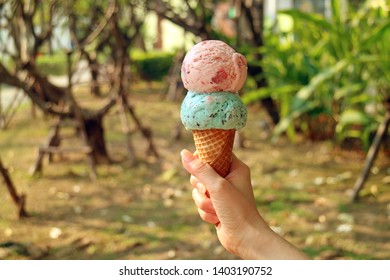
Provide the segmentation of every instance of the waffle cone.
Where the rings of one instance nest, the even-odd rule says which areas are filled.
[[[209,129],[205,130],[194,130],[192,131],[195,144],[198,155],[200,159],[210,164],[218,174],[224,177],[229,173],[231,161],[232,161],[232,152],[234,140],[235,133],[235,129],[228,130],[216,129]]]

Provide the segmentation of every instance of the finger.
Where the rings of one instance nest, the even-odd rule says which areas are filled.
[[[204,210],[198,209],[198,212],[203,221],[216,225],[214,224],[219,224],[220,222],[216,214],[212,214],[202,211]]]
[[[216,214],[214,207],[211,200],[204,194],[200,193],[197,189],[193,189],[192,194],[193,199],[197,207],[208,213],[212,214]]]
[[[199,192],[203,194],[207,194],[207,190],[205,186],[200,182],[199,181],[196,177],[192,176],[191,176],[190,180],[191,184],[194,188],[198,189]]]
[[[196,184],[200,182],[199,181],[195,176],[191,175],[190,180],[191,185],[195,188],[196,188]]]
[[[214,169],[208,164],[199,159],[192,154],[188,150],[183,150],[181,153],[182,159],[182,163],[184,167],[187,171],[198,179],[207,189],[210,193],[211,196],[220,194],[224,190],[229,187],[231,187],[229,183],[225,179],[218,175]]]

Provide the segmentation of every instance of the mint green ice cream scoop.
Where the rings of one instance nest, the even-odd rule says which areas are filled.
[[[234,129],[238,130],[246,125],[247,114],[247,110],[241,99],[237,94],[229,92],[221,92],[199,93],[188,91],[188,92],[181,106],[181,119],[183,124],[187,130],[223,129],[225,130]]]

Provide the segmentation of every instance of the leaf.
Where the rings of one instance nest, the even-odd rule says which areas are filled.
[[[342,16],[341,8],[341,4],[340,0],[332,0],[331,3],[332,16],[333,22],[337,24],[339,26],[342,21],[343,23]]]
[[[362,47],[364,48],[368,48],[379,41],[383,38],[385,42],[386,41],[385,36],[389,31],[390,33],[390,21],[388,21],[383,24],[375,28],[367,39],[362,42]],[[389,40],[389,38],[388,37],[387,40],[387,44]]]
[[[328,31],[334,31],[334,28],[331,23],[328,22],[323,16],[316,14],[312,13],[308,13],[302,12],[298,10],[283,10],[278,13],[283,14],[291,16],[294,20],[299,21],[304,21],[304,22],[313,24],[316,28],[320,29],[322,28],[327,30]]]
[[[289,127],[293,120],[297,118],[302,115],[302,114],[310,111],[319,106],[319,101],[315,100],[317,101],[307,102],[303,102],[301,107],[297,108],[293,108],[295,109],[286,117],[282,119],[281,120],[275,127],[274,134],[274,140]]]
[[[362,126],[369,124],[371,120],[371,118],[367,116],[364,112],[353,109],[348,109],[341,113],[339,120],[339,125],[348,125],[352,124],[359,125],[364,125]]]
[[[247,105],[255,101],[257,101],[266,98],[270,96],[272,92],[270,88],[261,88],[245,93],[242,97],[242,99],[243,103]]]
[[[363,94],[360,94],[351,98],[350,97],[349,103],[352,104],[366,104],[372,100],[373,98],[374,97],[366,93],[361,93]]]
[[[177,169],[175,168],[171,168],[169,169],[168,169],[162,173],[159,177],[159,179],[163,182],[168,182],[172,180],[177,174]]]
[[[350,224],[341,224],[336,228],[336,232],[339,233],[348,233],[352,231],[353,230],[353,226]]]
[[[307,114],[311,117],[316,117],[322,114],[331,116],[332,114],[330,108],[322,106],[317,106],[319,107],[315,107],[311,110],[307,111]]]
[[[338,221],[350,224],[354,224],[354,220],[355,220],[353,215],[346,213],[341,213],[337,216],[337,220],[340,220]]]
[[[368,145],[368,140],[370,139],[365,139],[364,134],[365,129],[357,129],[349,126],[354,125],[367,126],[373,120],[363,112],[355,109],[348,109],[343,112],[340,116],[339,121],[336,127],[337,140],[340,142],[344,139],[348,137],[354,138],[358,138],[362,140],[364,145]]]
[[[346,97],[356,92],[360,91],[365,87],[365,83],[360,83],[356,84],[347,84],[346,86],[342,87],[335,91],[334,95],[334,99],[339,100],[342,98]]]
[[[63,233],[61,229],[56,227],[52,227],[50,230],[49,235],[51,239],[58,239],[62,234]]]
[[[285,85],[277,87],[262,88],[251,91],[246,93],[242,96],[242,100],[245,104],[249,104],[255,101],[256,101],[269,97],[269,96],[277,94],[279,96],[283,94],[286,94],[295,92],[299,89],[299,85]]]
[[[298,101],[299,100],[304,101],[308,99],[319,86],[325,81],[331,78],[340,72],[348,65],[348,60],[346,59],[342,59],[344,60],[341,60],[333,66],[325,69],[312,78],[310,82],[307,86],[302,87],[298,92],[296,96]]]
[[[381,58],[379,55],[371,54],[361,54],[360,56],[356,58],[357,63],[358,62],[365,63],[376,63],[380,62]]]

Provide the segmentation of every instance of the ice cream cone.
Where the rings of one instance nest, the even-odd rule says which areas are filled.
[[[224,130],[222,129],[208,129],[206,130],[192,130],[194,140],[197,152],[200,159],[210,164],[214,169],[220,176],[225,177],[229,172],[232,159],[232,152],[234,140],[235,133],[235,129]]]
[[[247,119],[247,110],[238,94],[239,90],[243,87],[247,76],[247,63],[245,57],[237,52],[224,42],[216,40],[207,40],[198,43],[187,53],[182,63],[181,76],[184,86],[188,91],[181,105],[180,116],[185,128],[192,131],[197,152],[200,159],[210,164],[220,176],[225,177],[229,174],[232,160],[232,153],[235,131],[244,127]]]

